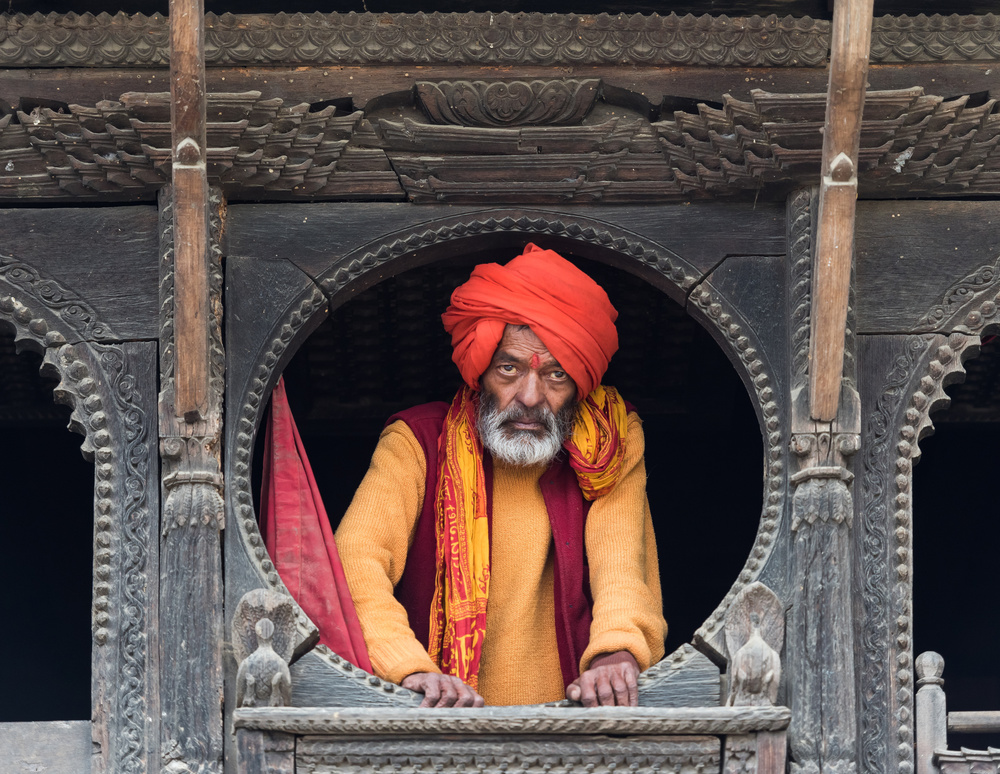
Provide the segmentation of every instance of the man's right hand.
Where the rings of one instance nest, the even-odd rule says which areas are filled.
[[[419,707],[484,707],[484,700],[475,690],[454,676],[431,672],[423,673],[418,672],[409,675],[401,681],[402,687],[424,694],[424,699]]]

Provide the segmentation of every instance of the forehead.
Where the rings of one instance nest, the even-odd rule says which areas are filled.
[[[520,360],[530,360],[533,355],[537,355],[542,362],[556,361],[536,334],[528,328],[522,328],[508,325],[494,355],[494,360],[498,359],[502,353]]]

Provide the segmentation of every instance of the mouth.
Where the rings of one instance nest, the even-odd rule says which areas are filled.
[[[544,423],[525,419],[526,420],[510,420],[504,423],[505,428],[513,432],[528,432],[535,433],[544,431],[546,428]]]

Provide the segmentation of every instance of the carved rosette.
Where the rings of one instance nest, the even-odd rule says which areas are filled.
[[[417,82],[415,87],[418,102],[434,123],[462,126],[493,127],[574,125],[583,120],[593,107],[600,87],[600,79],[566,79],[562,80],[502,81],[465,81]]]

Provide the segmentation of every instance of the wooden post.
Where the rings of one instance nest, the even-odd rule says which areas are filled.
[[[943,679],[944,659],[936,652],[928,651],[919,655],[915,661],[918,690],[916,696],[916,774],[937,774],[938,770],[933,761],[934,750],[942,750],[947,748],[947,724],[946,698],[943,688]]]
[[[172,175],[175,251],[175,356],[176,414],[191,423],[204,419],[207,411],[209,384],[208,195],[206,160],[206,116],[203,0],[170,0],[170,42],[172,149]]]
[[[834,7],[831,41],[830,72],[822,160],[817,243],[813,276],[813,302],[810,356],[810,415],[817,421],[832,422],[837,414],[844,357],[845,333],[852,259],[860,133],[868,69],[874,0],[837,0]]]

